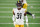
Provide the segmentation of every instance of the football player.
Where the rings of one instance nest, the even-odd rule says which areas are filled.
[[[35,18],[35,15],[34,14],[32,14],[29,12],[27,11],[27,3],[26,3],[26,0],[20,0],[22,2],[22,8],[26,9],[26,14],[28,14],[31,15],[32,17]],[[27,23],[27,27],[28,27],[28,18],[27,18],[27,22],[26,22]],[[26,17],[27,17],[27,16]]]
[[[17,7],[18,8],[13,9],[13,17],[12,18],[14,23],[15,21],[14,25],[15,23],[15,27],[24,27],[24,15],[26,17],[26,21],[27,23],[26,11],[25,10],[27,9],[22,8],[22,2],[21,1],[17,1],[17,5],[16,3]]]
[[[22,8],[26,9],[26,13],[30,15],[34,18],[35,18],[35,14],[31,14],[31,13],[27,11],[27,6],[28,6],[26,2],[26,0],[18,0],[22,2]]]

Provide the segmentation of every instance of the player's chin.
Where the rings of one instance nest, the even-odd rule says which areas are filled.
[[[20,8],[22,7],[18,7],[16,8]]]

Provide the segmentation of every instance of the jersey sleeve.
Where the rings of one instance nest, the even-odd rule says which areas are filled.
[[[14,14],[16,9],[14,8],[13,8],[13,9]]]
[[[18,8],[13,8],[13,12],[15,13],[17,9]]]
[[[13,15],[15,15],[15,11],[13,7]]]
[[[12,11],[14,12],[14,7]]]

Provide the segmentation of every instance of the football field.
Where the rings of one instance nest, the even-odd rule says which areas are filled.
[[[17,0],[0,0],[0,27],[14,27],[12,19],[13,14],[12,13],[13,8],[16,8],[16,4]],[[35,14],[35,19],[31,18],[33,17],[29,15],[27,15],[28,17],[28,21],[29,27],[40,27],[40,0],[27,0],[28,6],[27,10],[31,13],[34,14]],[[24,23],[24,27],[27,27],[26,23],[25,25]],[[24,20],[24,22],[25,22],[25,21]]]

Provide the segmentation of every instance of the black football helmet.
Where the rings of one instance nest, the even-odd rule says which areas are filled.
[[[18,8],[22,7],[22,2],[21,1],[17,1],[16,5],[18,6],[16,7],[20,7]]]

